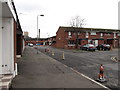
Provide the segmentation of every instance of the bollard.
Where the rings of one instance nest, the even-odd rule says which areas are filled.
[[[48,47],[47,52],[50,53],[50,49]]]
[[[48,48],[45,48],[45,52],[48,52]]]
[[[52,51],[52,56],[54,56],[54,51]]]
[[[112,48],[114,47],[110,46],[110,50],[114,49]]]
[[[65,60],[65,57],[64,52],[63,50],[62,56],[62,60]]]

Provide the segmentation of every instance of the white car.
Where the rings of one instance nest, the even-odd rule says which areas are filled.
[[[95,51],[96,49],[96,47],[92,44],[87,44],[85,45],[81,46],[83,47],[79,47],[83,50],[90,51]]]

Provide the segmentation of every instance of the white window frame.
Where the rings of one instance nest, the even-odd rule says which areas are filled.
[[[120,36],[120,33],[116,34],[119,36]]]
[[[103,37],[103,33],[100,33],[100,37]]]
[[[72,34],[69,30],[68,35],[69,36],[73,35]]]
[[[90,35],[97,35],[96,32],[90,32]]]
[[[114,38],[116,38],[116,33],[114,31]]]
[[[82,33],[78,32],[78,36],[79,35]]]
[[[87,31],[86,33],[86,38],[88,38],[89,37],[89,33]]]
[[[69,42],[68,40],[68,46],[75,46],[75,41],[74,40],[70,40]],[[73,41],[72,43],[70,42]]]

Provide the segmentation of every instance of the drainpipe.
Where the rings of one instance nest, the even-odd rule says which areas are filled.
[[[115,43],[116,33],[114,31],[114,49],[115,47]]]

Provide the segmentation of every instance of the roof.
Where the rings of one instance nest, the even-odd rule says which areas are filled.
[[[81,27],[83,28],[77,27],[68,27],[60,26],[59,29],[61,28],[65,28],[64,29],[66,32],[71,31],[77,31],[77,32],[81,31],[85,32],[90,31],[95,31],[98,32],[96,31],[101,32],[116,32],[120,33],[120,30],[116,29],[108,29],[96,28],[85,28]]]
[[[56,38],[56,36],[51,36],[53,37],[49,37],[52,38]]]
[[[46,38],[26,38],[25,40],[27,41],[32,40],[36,41],[39,40],[46,40]]]
[[[0,11],[1,12],[0,15],[1,13],[0,17],[2,14],[2,18],[14,18],[16,22],[16,18],[15,11],[14,11],[12,3],[13,3],[13,0],[0,0],[0,5],[1,3],[0,8],[2,7],[2,10],[1,8],[2,11]]]
[[[12,4],[16,15],[17,21],[17,34],[23,34],[23,33],[20,23],[17,13],[14,3],[13,1]]]

